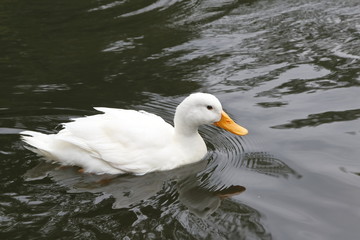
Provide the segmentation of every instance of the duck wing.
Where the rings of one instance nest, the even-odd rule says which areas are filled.
[[[104,113],[101,114],[75,119],[71,122],[63,124],[65,128],[58,133],[61,139],[75,145],[96,157],[99,161],[103,161],[112,167],[125,172],[145,173],[157,168],[159,164],[159,157],[168,144],[172,142],[172,137],[174,132],[174,128],[160,117],[144,111],[140,111],[108,108],[94,108]]]

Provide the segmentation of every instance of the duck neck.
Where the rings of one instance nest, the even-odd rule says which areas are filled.
[[[186,114],[175,114],[174,123],[175,132],[175,136],[174,140],[181,146],[182,152],[186,152],[186,158],[188,163],[200,160],[207,152],[206,145],[204,141],[198,132],[198,127],[200,126],[196,122],[192,122],[191,119],[186,117]],[[190,158],[189,156],[190,153]]]
[[[178,112],[175,115],[174,119],[174,123],[175,133],[177,136],[186,137],[191,137],[198,136],[198,125],[191,122],[185,117],[180,117],[181,114],[177,114]]]
[[[197,136],[199,135],[198,131],[198,127],[193,126],[189,126],[184,124],[175,123],[175,134],[180,137],[192,137]]]

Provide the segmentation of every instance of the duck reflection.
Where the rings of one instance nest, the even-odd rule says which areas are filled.
[[[211,190],[201,186],[201,182],[198,175],[199,172],[205,169],[207,162],[203,161],[198,163],[185,166],[174,170],[163,172],[154,172],[142,176],[128,175],[122,175],[118,176],[110,175],[100,175],[86,174],[79,172],[79,168],[73,167],[62,167],[56,164],[43,162],[27,172],[24,177],[28,181],[37,180],[49,176],[56,182],[69,188],[69,192],[75,193],[80,192],[102,193],[102,195],[96,198],[97,203],[98,202],[110,197],[115,199],[112,207],[116,209],[123,208],[128,208],[138,204],[154,196],[164,188],[165,183],[169,182],[175,184],[170,184],[173,189],[169,190],[178,193],[178,200],[191,212],[200,217],[205,217],[213,213],[221,205],[221,201],[225,199],[245,191],[245,187],[236,185],[224,186],[219,190]]]
[[[210,215],[217,210],[223,200],[232,196],[237,195],[245,191],[246,189],[245,187],[236,185],[232,185],[223,189],[215,191],[210,190],[200,186],[200,181],[196,178],[197,177],[193,175],[179,182],[178,185],[179,198],[180,202],[188,208],[190,212],[191,212],[202,218],[206,217]]]
[[[130,175],[100,175],[86,174],[79,172],[79,168],[73,167],[62,167],[56,164],[47,163],[43,162],[27,172],[24,177],[28,181],[40,179],[50,176],[56,183],[69,188],[68,192],[77,193],[83,192],[102,193],[93,201],[97,203],[111,197],[115,200],[112,206],[114,209],[129,208],[142,203],[150,199],[157,201],[164,196],[168,205],[172,202],[178,201],[190,211],[199,217],[204,218],[215,212],[220,206],[223,200],[239,194],[246,190],[245,186],[238,185],[239,181],[251,186],[251,181],[259,177],[259,174],[275,177],[282,177],[286,180],[289,176],[302,177],[280,160],[267,153],[261,152],[254,152],[241,155],[236,158],[234,156],[230,159],[224,159],[219,155],[213,155],[209,157],[209,161],[202,161],[169,171],[159,172],[153,172],[142,176]],[[250,177],[250,179],[246,179],[242,176]]]

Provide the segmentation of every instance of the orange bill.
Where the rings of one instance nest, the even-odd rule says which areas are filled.
[[[248,134],[248,130],[241,126],[235,123],[228,115],[228,114],[223,111],[222,112],[220,121],[214,123],[214,125],[215,125],[224,129],[232,133],[239,135],[244,135]]]

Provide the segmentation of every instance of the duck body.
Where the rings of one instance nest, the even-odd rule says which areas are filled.
[[[201,93],[189,95],[177,108],[174,119],[174,127],[164,121],[161,117],[142,111],[107,108],[94,108],[104,113],[75,119],[71,122],[63,124],[63,129],[56,134],[47,134],[31,131],[21,132],[23,140],[29,145],[29,149],[49,160],[57,162],[63,165],[75,165],[81,167],[84,171],[99,174],[115,174],[130,173],[142,175],[148,172],[169,170],[185,164],[193,163],[202,159],[207,152],[206,144],[198,132],[198,127],[203,124],[209,124],[219,122],[222,117],[222,108],[220,102],[213,95]]]

